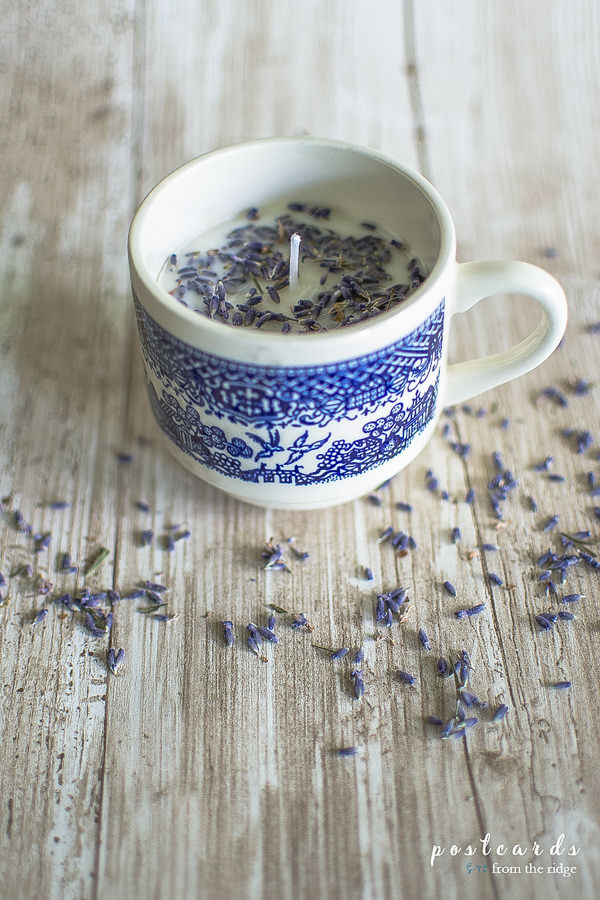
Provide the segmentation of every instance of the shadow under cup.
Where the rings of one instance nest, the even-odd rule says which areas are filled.
[[[149,394],[154,414],[175,458],[202,479],[247,502],[275,508],[316,508],[349,501],[371,490],[411,462],[431,436],[442,399],[449,313],[446,305],[454,267],[454,227],[443,201],[423,178],[375,152],[332,141],[309,138],[261,140],[220,150],[189,162],[159,183],[140,206],[130,230],[129,253],[134,303]],[[364,220],[375,221],[399,237],[422,263],[427,280],[401,305],[356,325],[319,333],[283,335],[225,325],[180,305],[157,282],[167,256],[194,236],[239,215],[243,210],[278,201],[283,209],[292,201],[329,206]]]

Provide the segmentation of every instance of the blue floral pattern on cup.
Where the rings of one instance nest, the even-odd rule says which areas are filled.
[[[134,295],[134,302],[152,408],[161,428],[182,451],[212,471],[248,482],[310,484],[336,481],[376,468],[403,451],[433,418],[437,402],[444,319],[444,302],[413,332],[396,343],[371,354],[334,364],[300,367],[262,366],[236,362],[201,351],[172,336],[147,313]],[[345,423],[341,438],[336,423]]]

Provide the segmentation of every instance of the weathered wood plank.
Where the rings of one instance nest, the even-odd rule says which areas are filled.
[[[581,712],[596,708],[594,571],[570,573],[568,590],[588,594],[575,622],[535,635],[531,616],[548,606],[530,563],[552,539],[539,531],[545,515],[557,512],[565,529],[582,529],[594,505],[584,483],[596,453],[578,456],[557,432],[568,425],[600,433],[595,396],[572,396],[566,410],[531,402],[543,385],[597,372],[597,338],[584,332],[600,315],[589,259],[597,259],[594,124],[598,11],[591,3],[576,17],[561,4],[404,3],[304,3],[163,3],[82,10],[66,18],[49,7],[33,21],[25,8],[13,9],[3,37],[14,61],[1,103],[11,136],[3,180],[2,281],[3,417],[0,485],[40,530],[52,530],[51,570],[57,550],[70,550],[78,560],[103,543],[113,554],[91,584],[127,590],[147,577],[163,580],[175,622],[153,623],[132,600],[117,605],[112,641],[127,650],[123,675],[107,679],[102,645],[52,609],[43,627],[27,624],[44,601],[11,579],[11,604],[0,612],[2,635],[0,892],[8,897],[232,896],[457,897],[562,897],[565,879],[467,873],[465,856],[445,856],[430,868],[432,844],[465,846],[491,831],[494,842],[549,844],[558,832],[582,847],[575,884],[582,897],[593,896],[598,869],[597,717]],[[381,507],[364,500],[317,514],[269,512],[244,506],[202,484],[171,461],[152,423],[129,308],[123,241],[132,207],[161,175],[200,152],[245,138],[306,131],[366,143],[421,167],[441,190],[456,218],[461,258],[519,257],[548,266],[564,282],[571,305],[571,324],[561,350],[541,369],[472,403],[498,409],[481,418],[458,412],[455,435],[473,448],[462,462],[438,434],[417,461],[381,493]],[[473,689],[493,707],[504,701],[512,708],[505,723],[475,728],[466,744],[440,741],[425,717],[452,714],[453,685],[435,674],[437,656],[466,647],[473,657]],[[456,322],[455,354],[487,353],[523,332],[536,317],[519,302],[494,299]],[[279,645],[266,650],[263,664],[244,645],[246,623],[266,620],[270,603],[308,615],[315,632],[291,630],[288,616],[279,616]],[[389,630],[394,642],[372,640],[374,595],[399,583],[408,587],[411,602],[406,622]],[[505,525],[498,531],[485,496],[496,448],[519,479],[518,493],[505,504]],[[310,551],[306,562],[290,560],[291,573],[264,572],[259,550],[270,536]],[[402,560],[376,538],[389,522],[412,532],[419,547]],[[7,511],[1,538],[3,572],[23,557]],[[359,645],[365,649],[365,698],[354,700],[349,670]],[[166,553],[160,538],[172,523],[186,523],[193,537]],[[566,483],[552,483],[530,468],[549,452]],[[456,622],[455,609],[480,602],[488,607],[478,619]],[[226,617],[236,622],[236,647],[225,649],[219,622]],[[310,644],[352,648],[347,658],[334,663]],[[546,684],[561,677],[574,680],[570,694],[553,694]],[[416,687],[402,687],[394,676],[398,667],[419,676]],[[65,497],[74,505],[60,514],[38,504]],[[157,532],[151,548],[138,546],[143,526]],[[424,490],[427,468],[440,479],[437,493]],[[433,649],[425,654],[416,636],[425,627]],[[540,512],[532,515],[522,498],[534,493]],[[341,760],[336,749],[354,745],[358,756]],[[486,575],[495,570],[506,584],[490,588]],[[121,449],[134,455],[128,467],[114,460]],[[442,590],[445,579],[457,586],[456,600]],[[478,495],[472,507],[463,501],[471,485]],[[547,244],[559,249],[555,260],[543,258]],[[458,546],[449,537],[454,525],[463,531]],[[412,514],[395,509],[399,500],[413,504]],[[485,540],[498,544],[499,552],[481,552]]]
[[[468,4],[450,4],[443,22],[431,15],[437,4],[418,7],[417,51],[431,173],[455,214],[461,258],[518,257],[550,268],[564,283],[570,303],[570,324],[564,343],[551,360],[531,375],[482,397],[474,406],[498,404],[494,418],[460,417],[460,439],[471,443],[474,450],[465,467],[479,498],[473,510],[479,539],[498,542],[500,553],[482,555],[483,567],[500,573],[506,585],[490,595],[495,634],[481,639],[495,656],[486,663],[495,695],[513,708],[505,729],[484,731],[470,742],[468,753],[484,829],[508,844],[538,842],[548,847],[560,832],[584,850],[576,860],[578,890],[592,897],[597,876],[598,762],[589,740],[587,710],[594,705],[598,671],[590,656],[590,636],[597,627],[595,610],[590,598],[596,574],[580,567],[568,579],[564,592],[588,593],[588,605],[578,610],[578,620],[551,634],[536,634],[533,615],[561,605],[546,597],[532,562],[555,538],[539,532],[548,517],[557,512],[563,530],[595,529],[584,472],[595,467],[597,450],[580,458],[558,432],[562,427],[587,428],[597,434],[598,403],[570,394],[566,384],[572,375],[593,379],[598,371],[597,339],[584,333],[598,311],[594,281],[585,275],[587,253],[598,253],[597,234],[580,226],[594,203],[584,185],[593,179],[593,132],[596,65],[591,47],[596,10],[589,4],[584,17],[575,19],[559,4],[550,4],[544,17],[514,4]],[[471,312],[457,327],[457,353],[462,358],[494,350],[524,335],[536,317],[521,299],[494,298]],[[494,516],[485,497],[487,480],[495,475],[490,453],[500,449],[506,466],[520,479],[519,495],[506,504],[504,527],[494,535]],[[564,879],[545,875],[541,882],[516,876],[500,887],[522,896],[563,896]],[[536,407],[534,399],[549,382],[563,388],[570,397],[569,409],[556,409],[550,401]],[[531,468],[550,453],[555,459],[552,471],[566,476],[566,483],[553,483]],[[574,688],[566,697],[548,686],[561,679],[573,680]],[[535,515],[527,509],[526,495],[534,495],[540,508]],[[506,432],[499,425],[504,415],[512,421]],[[549,259],[543,248],[556,248],[556,259]],[[459,872],[445,860],[445,873]],[[452,127],[452,141],[443,138],[447,127]]]
[[[3,422],[0,483],[3,496],[14,490],[14,502],[3,514],[1,570],[8,576],[20,562],[32,561],[32,542],[13,528],[11,508],[19,507],[36,531],[53,531],[51,549],[35,558],[35,571],[47,573],[58,589],[70,588],[75,579],[55,574],[58,553],[68,551],[80,561],[102,543],[114,550],[116,526],[114,495],[125,407],[122,387],[128,370],[123,351],[130,321],[125,285],[124,235],[131,207],[130,114],[131,109],[129,36],[112,16],[109,3],[78,11],[49,3],[42,10],[14,4],[4,21],[2,115],[6,147],[1,174],[3,203],[1,260],[3,295],[1,308]],[[88,641],[82,628],[53,607],[43,625],[31,626],[34,615],[50,598],[33,594],[33,580],[9,578],[10,603],[0,611],[2,642],[2,733],[0,772],[0,891],[3,896],[91,897],[96,857],[104,734],[106,671],[101,642]],[[47,503],[63,499],[73,502],[70,509],[53,513]]]

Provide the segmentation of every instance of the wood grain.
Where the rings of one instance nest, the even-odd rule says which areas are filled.
[[[597,470],[596,447],[581,457],[560,431],[569,426],[600,434],[597,395],[575,396],[566,383],[571,377],[598,378],[598,338],[585,329],[599,318],[595,180],[597,169],[598,5],[582,2],[576,14],[561,2],[384,2],[189,2],[48,4],[35,12],[10,3],[2,41],[2,118],[7,136],[2,172],[2,245],[0,490],[7,496],[0,537],[0,570],[7,574],[31,558],[29,540],[14,529],[12,512],[18,507],[38,531],[52,531],[51,551],[33,560],[61,590],[82,588],[82,579],[56,574],[58,554],[68,550],[79,563],[105,545],[112,554],[89,585],[127,591],[146,577],[165,581],[172,623],[152,622],[129,600],[116,607],[112,644],[127,650],[123,674],[108,676],[105,647],[18,576],[9,578],[9,604],[1,608],[0,896],[66,898],[390,897],[560,898],[573,888],[583,899],[597,895],[599,793],[595,571],[577,567],[567,587],[586,595],[573,622],[539,634],[532,616],[549,607],[532,562],[555,538],[540,531],[546,516],[557,512],[564,530],[596,529],[585,473]],[[127,223],[142,196],[162,175],[198,153],[245,138],[305,132],[365,143],[421,168],[442,192],[456,220],[460,258],[520,258],[547,267],[567,288],[571,321],[561,348],[536,372],[472,401],[483,417],[459,409],[451,433],[472,448],[462,461],[438,433],[415,463],[381,493],[381,507],[364,500],[316,514],[275,512],[244,506],[198,481],[170,460],[151,418],[131,313],[125,253]],[[450,857],[450,845],[478,844],[487,831],[496,843],[546,847],[561,833],[581,848],[575,875],[499,875],[467,870],[465,854]],[[491,726],[487,710],[466,742],[441,742],[426,716],[452,713],[452,686],[434,673],[437,656],[465,647],[473,657],[473,689],[491,705],[509,704],[507,720]],[[482,355],[516,340],[535,322],[535,311],[520,298],[492,298],[455,322],[454,357]],[[267,648],[265,664],[243,646],[247,621],[266,621],[268,603],[306,614],[315,631],[293,631],[281,615],[279,646]],[[399,583],[410,589],[410,614],[389,640],[374,640],[374,595]],[[496,449],[520,482],[498,528],[486,497]],[[264,571],[259,551],[270,536],[310,551],[309,560],[290,562],[291,573]],[[311,644],[365,650],[365,698],[353,699],[349,658],[333,663]],[[419,547],[403,559],[376,538],[388,523],[411,530]],[[186,523],[193,537],[167,554],[159,538],[172,523]],[[565,483],[553,483],[531,467],[550,453]],[[566,390],[569,407],[535,400],[548,383]],[[229,617],[236,623],[236,647],[225,649],[219,623]],[[485,601],[481,617],[457,623],[455,609]],[[450,500],[424,489],[425,470],[432,469]],[[139,548],[139,531],[149,526],[158,535],[151,547]],[[419,676],[413,689],[397,683],[398,667]],[[433,652],[420,649],[418,628],[428,631]],[[559,678],[574,682],[568,693],[548,687]],[[43,625],[30,624],[44,604],[51,608]],[[445,579],[456,585],[456,602],[442,590]],[[355,758],[336,756],[347,745],[360,748]],[[433,844],[448,848],[431,868]],[[58,498],[72,502],[65,511],[48,508]],[[533,515],[524,499],[532,493],[540,509]],[[505,585],[489,586],[489,572],[499,573]],[[463,532],[459,546],[449,540],[455,525]],[[471,486],[478,497],[471,507],[463,499]],[[412,514],[397,511],[397,501],[412,503]],[[118,463],[118,452],[132,453],[132,463]]]

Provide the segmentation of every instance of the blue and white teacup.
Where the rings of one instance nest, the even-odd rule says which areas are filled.
[[[566,297],[558,283],[541,269],[519,261],[456,263],[454,225],[443,199],[421,175],[375,151],[341,142],[308,137],[259,140],[226,148],[196,158],[163,179],[146,197],[134,217],[129,236],[129,257],[133,295],[149,394],[153,412],[174,456],[200,478],[246,502],[274,508],[305,509],[344,503],[370,491],[411,462],[430,439],[442,409],[530,371],[552,353],[565,331],[567,315]],[[339,204],[406,237],[428,274],[424,282],[403,304],[358,324],[321,333],[283,335],[227,326],[176,303],[157,280],[166,256],[193,236],[260,203],[316,197],[324,206]],[[492,356],[452,365],[447,363],[451,318],[487,296],[498,293],[521,293],[533,297],[541,307],[541,321],[526,340]]]

